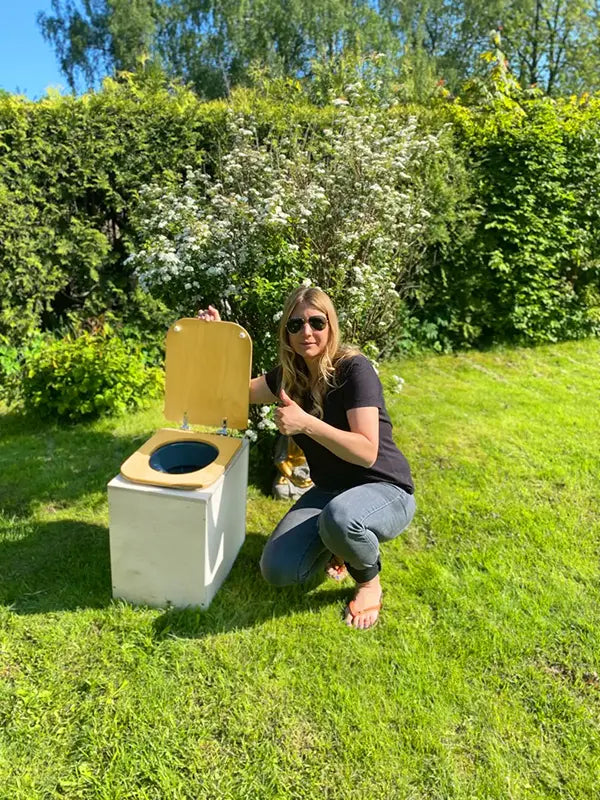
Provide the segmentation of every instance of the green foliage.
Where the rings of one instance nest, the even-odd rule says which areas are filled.
[[[140,349],[115,336],[109,327],[96,334],[84,331],[75,336],[71,335],[59,340],[48,339],[25,357],[22,390],[25,407],[43,416],[74,420],[106,413],[120,413],[126,410],[142,407],[159,395],[163,387],[163,373],[159,368],[147,366],[145,357]]]
[[[55,330],[74,315],[80,319],[95,317],[109,309],[128,321],[165,330],[165,308],[139,293],[126,259],[131,251],[131,215],[137,204],[140,187],[152,181],[181,182],[188,168],[198,168],[211,152],[226,151],[230,145],[224,125],[227,106],[223,103],[201,103],[193,93],[181,87],[167,85],[161,78],[142,73],[105,81],[101,91],[78,98],[52,95],[36,103],[9,94],[0,98],[0,331],[15,347],[39,328]],[[239,92],[235,102],[241,107],[253,106],[260,120],[262,135],[271,128],[283,130],[297,117],[318,120],[322,113],[301,99],[294,105],[271,102]]]
[[[63,72],[72,88],[82,84],[86,88],[114,71],[132,69],[141,57],[164,69],[169,76],[190,83],[203,98],[227,97],[233,88],[251,84],[254,67],[264,71],[271,77],[295,78],[302,74],[310,81],[311,61],[316,55],[327,60],[347,48],[368,52],[381,47],[390,38],[388,22],[367,0],[288,0],[283,4],[278,0],[242,3],[237,0],[162,0],[97,0],[92,4],[75,0],[52,0],[52,14],[40,13],[38,19],[43,35],[54,46]]]
[[[598,41],[597,8],[586,0],[506,0],[502,4],[502,33],[509,51],[511,67],[523,86],[539,85],[549,94],[554,94],[585,85],[598,87],[599,75],[597,59],[590,59],[587,51],[596,49]]]
[[[128,252],[129,210],[135,203],[139,186],[157,176],[177,173],[185,163],[197,163],[201,156],[205,136],[220,114],[217,108],[200,105],[192,93],[128,76],[119,82],[106,81],[102,91],[79,98],[51,96],[35,104],[13,95],[0,99],[0,332],[17,344],[36,327],[56,328],[71,311],[85,317],[98,314],[109,308],[131,316],[136,302],[130,271],[122,266]]]
[[[188,82],[204,98],[225,97],[237,86],[256,86],[256,76],[302,82],[311,96],[329,96],[332,82],[352,85],[359,78],[348,69],[348,59],[376,56],[385,56],[386,68],[382,86],[384,94],[393,86],[401,85],[401,97],[422,102],[439,78],[455,93],[463,82],[486,71],[479,58],[491,30],[496,38],[502,30],[507,63],[524,86],[539,84],[549,95],[600,87],[597,53],[599,36],[597,7],[588,0],[415,0],[371,2],[363,0],[227,0],[90,0],[52,0],[52,12],[37,15],[44,36],[54,47],[63,73],[72,88],[97,85],[105,75],[141,64],[145,70],[164,70],[167,76]]]
[[[75,90],[78,83],[78,76],[82,76],[87,86],[92,86],[96,80],[115,70],[133,70],[138,62],[154,49],[157,22],[160,18],[159,3],[154,0],[97,0],[92,4],[84,3],[82,8],[71,0],[51,0],[52,14],[40,12],[37,19],[44,38],[54,46],[61,70],[65,76],[70,87]]]
[[[430,215],[413,243],[403,249],[402,303],[394,310],[394,324],[375,335],[365,329],[378,315],[358,319],[357,311],[385,298],[380,292],[351,299],[355,324],[348,334],[377,342],[383,353],[405,352],[415,346],[447,348],[514,339],[528,342],[594,334],[599,331],[600,100],[590,96],[554,101],[535,90],[521,91],[497,48],[488,57],[488,76],[467,86],[458,100],[440,85],[427,108],[402,105],[400,90],[387,85],[386,59],[341,59],[332,74],[320,73],[320,93],[310,104],[299,80],[262,78],[261,91],[237,90],[229,102],[201,102],[190,90],[168,85],[151,71],[105,81],[102,91],[77,98],[52,95],[36,103],[6,94],[0,96],[0,325],[5,364],[40,330],[52,330],[110,312],[126,327],[127,336],[158,342],[176,313],[190,313],[197,301],[216,300],[230,285],[241,287],[246,323],[265,348],[256,368],[272,363],[273,349],[263,334],[271,330],[284,293],[305,276],[329,288],[345,303],[349,269],[343,260],[354,253],[358,262],[371,263],[377,238],[372,211],[376,200],[368,185],[385,185],[378,177],[364,184],[372,152],[338,159],[339,176],[347,166],[350,177],[333,197],[332,210],[322,214],[308,197],[311,225],[301,237],[298,214],[266,231],[227,285],[207,275],[201,292],[184,291],[189,306],[182,310],[181,295],[156,300],[138,289],[134,262],[127,259],[143,242],[141,223],[149,199],[140,190],[151,183],[179,196],[190,174],[202,172],[213,181],[239,144],[230,123],[233,114],[251,120],[256,152],[277,140],[306,153],[300,169],[290,173],[291,209],[317,178],[315,170],[346,112],[376,114],[393,136],[415,119],[418,134],[435,136],[437,156],[424,159],[409,183]],[[244,238],[244,212],[268,196],[260,194],[250,203],[239,200],[227,246],[236,259],[244,253],[236,244]],[[404,186],[386,170],[385,202]],[[206,188],[198,185],[196,201],[202,209],[211,200]],[[386,267],[386,256],[397,250],[380,245],[377,268]],[[245,175],[240,172],[234,193],[245,199]],[[161,346],[156,344],[152,361],[159,364]]]
[[[36,332],[18,347],[14,345],[5,337],[0,337],[0,402],[10,406],[20,399],[22,390],[22,379],[25,361],[36,353],[42,347],[46,337],[42,334]]]
[[[229,113],[227,127],[231,144],[226,154],[210,162],[210,170],[189,171],[182,187],[149,186],[143,191],[138,225],[141,248],[130,258],[137,266],[140,283],[179,314],[191,314],[200,305],[217,302],[226,317],[245,325],[255,338],[255,368],[269,367],[276,358],[274,330],[283,297],[291,288],[302,283],[327,287],[338,310],[344,336],[361,346],[371,340],[385,351],[396,336],[403,300],[410,295],[426,263],[426,244],[443,239],[445,211],[451,218],[458,190],[446,192],[443,179],[461,169],[453,150],[442,145],[443,131],[433,134],[420,130],[415,118],[399,120],[382,111],[342,108],[331,114],[330,126],[322,130],[289,123],[282,136],[272,133],[261,142],[258,124],[252,114]]]
[[[452,248],[433,265],[423,285],[422,312],[416,314],[432,329],[438,345],[488,344],[494,341],[540,342],[582,337],[600,333],[597,286],[600,280],[597,223],[600,206],[598,187],[600,176],[597,141],[600,125],[600,101],[588,98],[555,101],[534,90],[523,92],[506,71],[495,66],[482,105],[480,92],[476,107],[455,102],[448,108],[457,143],[467,158],[472,185],[471,209],[479,209],[472,234]],[[472,103],[474,86],[467,96]]]

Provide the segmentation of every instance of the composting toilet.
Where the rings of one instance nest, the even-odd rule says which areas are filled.
[[[249,334],[237,324],[187,318],[176,321],[169,329],[166,342],[165,417],[180,424],[181,428],[162,428],[122,464],[120,472],[108,485],[111,572],[113,596],[138,604],[181,607],[194,606],[207,607],[230,571],[245,536],[248,440],[230,434],[231,429],[241,430],[247,427],[252,346]],[[219,429],[215,432],[202,433],[189,430],[190,423]]]

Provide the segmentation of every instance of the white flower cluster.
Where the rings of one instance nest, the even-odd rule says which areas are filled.
[[[273,431],[277,429],[273,418],[275,406],[269,406],[265,405],[260,408],[259,412],[260,418],[257,424],[257,428],[260,430],[269,430]]]
[[[244,431],[244,436],[254,443],[258,440],[259,431],[276,431],[277,429],[273,418],[275,407],[269,406],[262,406],[258,411],[258,420],[255,427],[250,426]]]
[[[397,394],[403,390],[405,380],[401,377],[395,374],[391,376],[392,384],[392,391]]]
[[[334,123],[319,136],[292,129],[284,136],[272,135],[261,141],[253,117],[231,112],[227,131],[233,146],[207,170],[188,170],[184,185],[174,188],[146,187],[141,198],[139,229],[146,233],[142,248],[132,256],[141,286],[176,308],[191,310],[198,298],[214,298],[228,305],[236,319],[258,316],[247,304],[263,302],[267,293],[278,293],[277,302],[290,285],[320,285],[329,290],[339,310],[345,335],[357,342],[383,342],[395,323],[399,304],[422,260],[424,236],[429,218],[427,190],[421,177],[423,164],[441,148],[437,136],[420,134],[414,119],[400,126],[378,111],[356,111],[339,102]],[[253,330],[254,338],[268,344],[268,322],[277,320],[271,311],[263,330]]]

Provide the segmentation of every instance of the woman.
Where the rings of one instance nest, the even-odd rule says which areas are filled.
[[[346,624],[362,630],[375,625],[382,603],[379,543],[395,538],[410,522],[415,512],[414,488],[408,463],[393,441],[391,423],[385,406],[381,384],[370,362],[356,348],[340,345],[337,315],[329,296],[319,288],[301,286],[290,295],[285,304],[279,330],[279,366],[250,382],[250,402],[263,404],[280,402],[274,418],[280,433],[292,436],[305,454],[315,486],[302,496],[282,519],[266,543],[261,560],[261,572],[267,581],[278,586],[307,582],[327,569],[331,576],[348,572],[357,583],[356,594],[343,613]],[[211,306],[197,315],[206,320],[220,320],[218,312]]]

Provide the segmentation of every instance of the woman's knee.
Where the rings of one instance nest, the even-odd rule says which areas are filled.
[[[357,493],[350,497],[351,490],[336,497],[325,507],[319,518],[319,533],[324,544],[334,552],[337,543],[344,540],[361,541],[369,530],[380,541],[386,541],[394,538],[405,529],[412,519],[416,506],[414,497],[391,486],[385,486],[385,494],[375,497],[377,502],[373,502],[373,497],[364,498]]]
[[[292,566],[286,563],[280,548],[267,543],[263,551],[260,561],[260,567],[263,578],[270,584],[277,587],[282,587],[291,585],[297,583],[298,579]]]
[[[336,545],[347,537],[350,530],[356,527],[356,522],[350,513],[346,505],[337,498],[334,498],[323,510],[319,517],[319,534],[325,546],[329,548],[332,552],[336,552]]]

